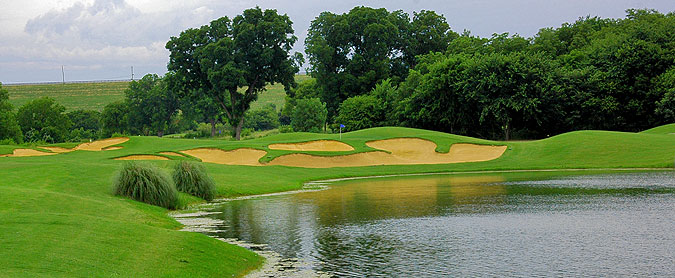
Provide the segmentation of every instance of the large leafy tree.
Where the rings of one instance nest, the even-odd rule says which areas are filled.
[[[110,103],[105,106],[101,115],[101,120],[103,131],[103,136],[110,136],[116,133],[129,133],[128,121],[129,123],[129,108],[128,104],[124,101],[118,101],[116,102]]]
[[[228,121],[235,128],[235,139],[240,139],[245,113],[250,107],[251,102],[255,101],[268,83],[282,83],[287,89],[294,85],[294,76],[299,69],[302,58],[299,54],[292,56],[288,54],[297,39],[293,34],[292,23],[288,16],[278,14],[276,10],[262,10],[258,7],[245,11],[231,20],[225,16],[197,29],[189,29],[182,32],[180,36],[171,38],[165,47],[171,52],[168,70],[174,74],[177,82],[171,82],[185,96],[196,98],[203,96],[212,99],[223,111]]]
[[[145,133],[154,132],[161,138],[168,129],[172,118],[178,110],[179,103],[177,96],[168,89],[164,80],[155,74],[148,74],[138,81],[132,81],[125,93],[126,99],[129,109],[129,124],[133,131]],[[171,72],[165,78],[172,78]]]
[[[396,84],[405,77],[416,62],[415,56],[433,51],[445,51],[448,43],[458,35],[451,31],[444,18],[430,11],[415,13],[412,22],[409,15],[399,10],[390,12],[385,9],[376,9],[368,7],[355,7],[347,13],[339,15],[324,11],[311,23],[305,43],[307,53],[309,58],[311,75],[316,78],[321,88],[320,95],[322,101],[326,102],[330,120],[334,117],[341,102],[350,97],[368,93],[381,81],[390,78]]]

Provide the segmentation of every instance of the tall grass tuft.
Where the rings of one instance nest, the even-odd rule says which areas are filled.
[[[152,165],[144,163],[130,162],[126,162],[114,179],[113,183],[115,195],[125,196],[135,200],[170,209],[175,209],[178,205],[178,193],[170,178],[166,173]]]
[[[202,165],[195,163],[186,161],[182,161],[176,165],[173,174],[173,179],[178,190],[201,198],[207,201],[213,200],[215,193],[215,182],[207,173],[205,169]]]

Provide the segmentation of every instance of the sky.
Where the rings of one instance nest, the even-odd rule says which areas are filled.
[[[132,66],[135,78],[139,78],[148,73],[163,75],[166,71],[169,53],[164,46],[171,36],[178,36],[182,30],[201,26],[223,16],[234,17],[246,9],[258,6],[264,9],[275,9],[291,18],[298,41],[292,50],[301,53],[304,49],[304,40],[311,21],[324,11],[342,14],[357,6],[402,10],[409,14],[423,10],[432,10],[444,16],[453,30],[459,33],[468,29],[473,35],[488,37],[495,33],[507,32],[527,37],[533,37],[539,29],[546,27],[557,27],[566,22],[573,22],[582,16],[599,16],[605,18],[623,18],[628,8],[648,8],[667,13],[675,11],[675,0],[505,0],[403,0],[343,1],[277,0],[255,1],[231,0],[29,0],[0,0],[0,61],[0,82],[7,84],[16,83],[61,81],[64,74],[66,81],[130,79]]]

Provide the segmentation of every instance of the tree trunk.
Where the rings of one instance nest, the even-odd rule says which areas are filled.
[[[216,123],[215,118],[214,120],[213,118],[209,120],[211,125],[211,137],[215,137],[216,129]]]
[[[159,137],[162,137],[164,135],[164,131],[163,130],[159,130],[157,133],[158,138]]]
[[[239,121],[235,129],[235,138],[236,140],[240,140],[241,134],[242,129],[244,120],[243,117],[239,120]]]
[[[505,133],[505,139],[506,141],[510,140],[511,127],[509,122],[507,121],[505,125],[504,131]]]

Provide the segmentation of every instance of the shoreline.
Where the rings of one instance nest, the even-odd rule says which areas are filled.
[[[352,177],[327,179],[310,181],[303,183],[302,188],[297,190],[241,196],[229,198],[220,198],[208,203],[197,204],[186,209],[169,213],[169,215],[184,226],[180,231],[201,233],[218,240],[245,248],[263,257],[265,261],[260,268],[247,273],[244,277],[256,278],[263,277],[330,277],[326,274],[314,271],[304,262],[296,258],[284,258],[277,252],[267,249],[267,245],[251,243],[232,238],[224,238],[208,234],[218,232],[217,225],[222,224],[223,220],[217,220],[206,216],[219,213],[206,210],[214,208],[225,202],[265,197],[287,195],[305,192],[321,191],[328,189],[330,184],[343,181],[396,177],[442,175],[483,174],[496,173],[517,173],[538,172],[613,171],[619,172],[626,171],[675,171],[675,168],[579,168],[575,169],[562,169],[496,170],[446,172],[398,174]]]

